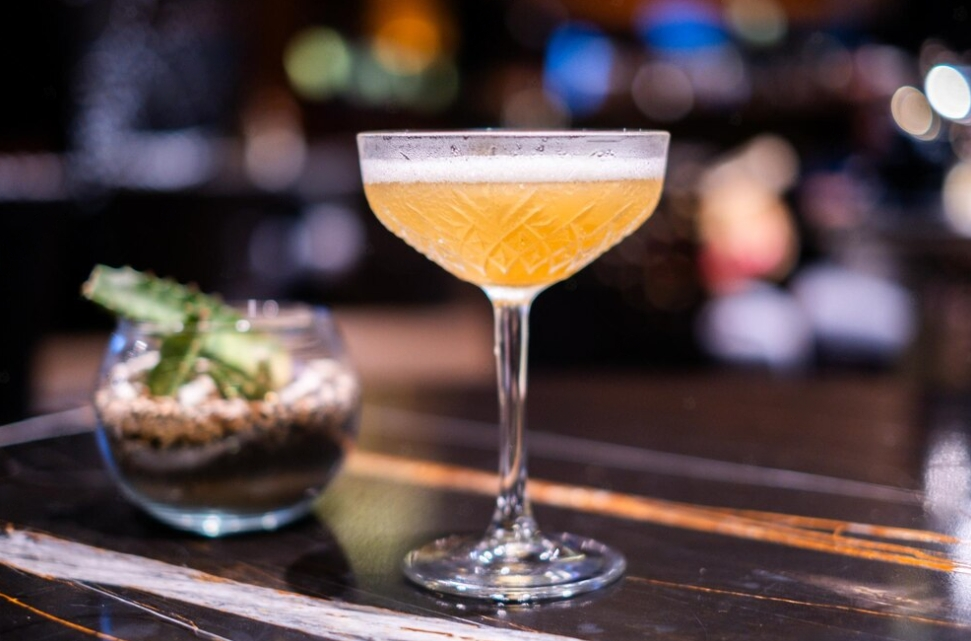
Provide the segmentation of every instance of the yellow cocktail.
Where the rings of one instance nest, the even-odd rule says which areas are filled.
[[[662,185],[660,178],[627,178],[562,182],[374,182],[365,185],[366,194],[375,213],[385,226],[419,251],[461,279],[483,286],[532,287],[552,284],[573,274],[641,225],[653,212],[660,196]]]
[[[399,132],[359,134],[358,142],[365,193],[374,212],[387,228],[457,277],[480,286],[492,302],[495,314],[500,418],[499,493],[492,519],[483,537],[445,537],[409,553],[404,560],[405,576],[428,589],[457,595],[516,602],[569,597],[604,586],[620,577],[627,565],[622,554],[597,541],[567,533],[550,534],[539,531],[526,495],[527,470],[524,444],[528,318],[531,302],[542,289],[575,273],[640,226],[653,212],[661,193],[669,137],[666,132]]]

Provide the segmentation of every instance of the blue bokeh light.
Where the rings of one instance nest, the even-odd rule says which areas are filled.
[[[645,10],[638,16],[637,25],[638,34],[646,44],[660,51],[677,52],[685,52],[716,47],[726,44],[730,39],[719,11],[709,3],[693,0],[668,0],[645,5]]]
[[[554,31],[547,45],[544,67],[544,83],[546,91],[565,104],[572,114],[582,116],[595,112],[602,105],[610,90],[611,75],[615,57],[615,48],[607,36],[594,26],[583,23],[566,23]]]

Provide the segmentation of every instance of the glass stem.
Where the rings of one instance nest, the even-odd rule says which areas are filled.
[[[495,319],[495,351],[497,366],[499,412],[499,493],[489,532],[489,536],[524,541],[531,539],[537,531],[526,491],[527,475],[527,452],[525,436],[525,408],[527,385],[528,328],[530,306],[539,289],[513,291],[487,291],[493,304]]]

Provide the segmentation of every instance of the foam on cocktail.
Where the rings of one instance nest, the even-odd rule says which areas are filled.
[[[544,154],[515,156],[506,155],[486,156],[465,156],[425,159],[368,159],[360,161],[364,183],[414,182],[493,183],[510,182],[514,183],[533,182],[578,182],[616,180],[661,179],[664,172],[665,158],[625,158],[608,155],[586,156]]]

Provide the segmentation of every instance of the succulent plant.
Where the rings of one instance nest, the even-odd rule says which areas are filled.
[[[83,296],[119,317],[156,326],[161,337],[159,363],[149,372],[146,382],[151,393],[157,396],[171,396],[203,369],[214,381],[224,397],[261,398],[268,392],[278,388],[289,380],[291,363],[288,353],[270,336],[241,328],[242,315],[215,295],[205,294],[195,287],[128,267],[115,268],[97,264],[82,287]]]

